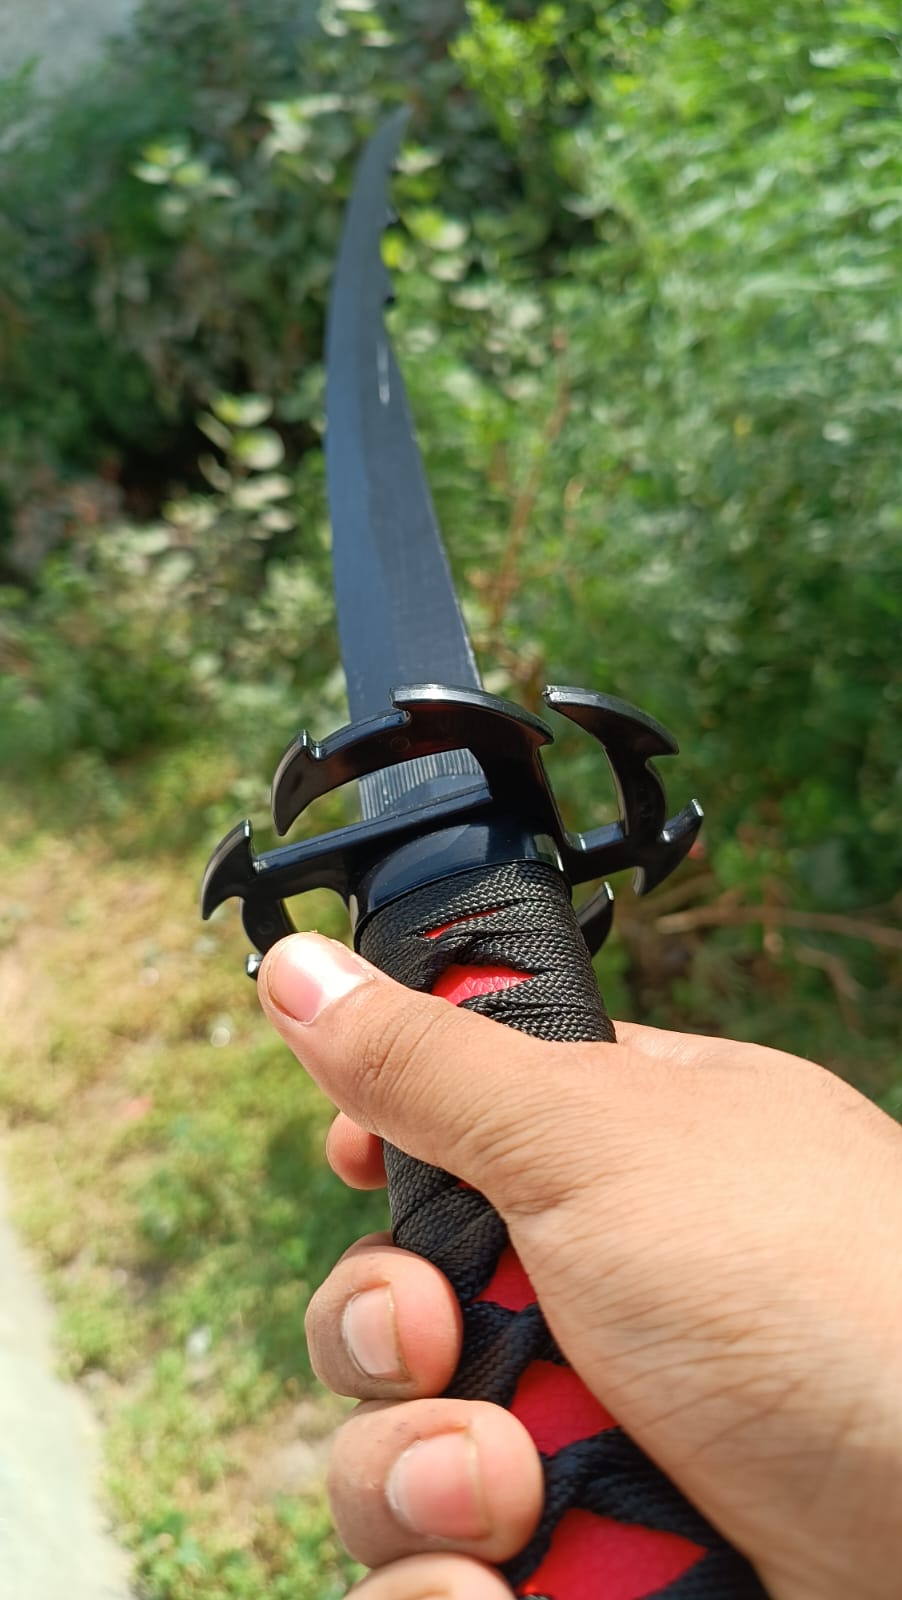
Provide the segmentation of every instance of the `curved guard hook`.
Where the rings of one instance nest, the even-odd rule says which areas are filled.
[[[673,819],[666,819],[666,796],[660,776],[650,763],[653,757],[677,754],[679,747],[673,735],[657,720],[615,696],[564,686],[547,686],[542,695],[547,705],[594,736],[603,748],[613,780],[621,814],[618,825],[567,838],[583,859],[581,871],[565,853],[565,864],[578,882],[595,875],[588,868],[593,855],[608,856],[599,870],[612,871],[631,864],[635,869],[633,888],[637,894],[646,894],[667,876],[688,853],[704,818],[700,805],[695,800]]]
[[[614,913],[614,897],[610,884],[605,882],[576,909],[576,917],[590,956],[594,956],[600,950],[612,928]]]
[[[673,736],[656,720],[616,697],[569,687],[549,686],[543,692],[543,699],[548,706],[595,737],[603,747],[616,791],[624,834],[638,845],[650,843],[657,838],[666,820],[666,796],[660,776],[648,763],[653,757],[677,754],[679,746]]]
[[[280,939],[296,930],[281,900],[273,896],[260,877],[260,859],[253,850],[253,825],[246,819],[225,836],[211,858],[204,874],[201,893],[201,912],[205,921],[222,901],[235,896],[241,901],[242,925],[258,951],[264,952]],[[254,958],[250,957],[248,963],[248,971]]]

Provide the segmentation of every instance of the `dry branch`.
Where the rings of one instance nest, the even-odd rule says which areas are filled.
[[[757,925],[775,929],[788,928],[839,935],[868,942],[879,948],[902,952],[902,930],[840,914],[806,912],[775,906],[747,906],[719,903],[664,915],[656,920],[655,927],[662,933],[673,934],[696,931],[703,928]]]

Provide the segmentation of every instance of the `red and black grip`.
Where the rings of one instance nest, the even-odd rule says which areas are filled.
[[[634,1444],[566,1364],[544,1320],[531,1285],[511,1248],[504,1223],[483,1196],[446,1173],[386,1146],[386,1162],[395,1241],[433,1261],[449,1279],[461,1304],[464,1330],[462,1358],[447,1393],[496,1402],[521,1418],[539,1447],[545,1478],[545,1505],[540,1525],[528,1547],[501,1569],[517,1595],[542,1600],[760,1600],[766,1593],[752,1567],[710,1525]],[[432,992],[541,1039],[585,1042],[614,1039],[564,881],[553,868],[534,861],[483,868],[413,890],[369,917],[361,931],[358,948],[368,960],[411,988]]]

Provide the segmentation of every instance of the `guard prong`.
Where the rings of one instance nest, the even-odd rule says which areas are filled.
[[[319,746],[306,730],[302,730],[282,755],[274,776],[271,791],[271,808],[274,825],[280,837],[284,835],[306,806],[305,781],[320,754]]]
[[[280,900],[259,895],[243,900],[242,909],[242,923],[245,931],[259,952],[265,952],[281,939],[297,931],[284,903]],[[246,966],[249,975],[255,977],[256,973]]]
[[[659,885],[680,863],[688,854],[698,834],[704,819],[704,813],[698,800],[693,799],[683,810],[665,824],[655,844],[640,863],[634,875],[633,888],[637,895],[645,895]]]
[[[614,912],[614,897],[610,884],[605,881],[576,909],[577,920],[590,956],[594,956],[603,945],[612,927]]]
[[[613,782],[621,814],[622,838],[631,863],[639,869],[633,884],[639,894],[668,874],[681,858],[682,851],[668,849],[670,823],[666,822],[666,798],[662,781],[652,762],[653,757],[678,753],[678,743],[663,725],[631,704],[613,696],[576,689],[551,686],[544,691],[545,702],[596,738],[603,748]]]
[[[652,757],[679,753],[679,746],[673,734],[657,720],[631,703],[611,695],[570,686],[548,685],[543,689],[543,699],[549,707],[580,726],[604,744],[606,735],[615,728],[630,736],[630,743],[646,761]]]
[[[206,921],[215,909],[227,899],[234,897],[244,900],[256,880],[255,865],[256,858],[253,848],[253,827],[250,819],[245,819],[225,836],[211,857],[204,874],[201,891],[201,915]]]

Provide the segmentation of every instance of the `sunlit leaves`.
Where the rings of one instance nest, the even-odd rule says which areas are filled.
[[[233,427],[248,429],[256,428],[272,414],[273,402],[269,396],[256,394],[243,396],[223,394],[215,398],[212,404],[212,409],[223,424]]]
[[[435,208],[408,209],[404,214],[405,224],[414,236],[433,250],[443,252],[457,251],[468,237],[469,227],[465,219],[448,217]]]
[[[273,430],[263,428],[238,432],[234,435],[231,447],[231,452],[240,464],[259,470],[268,470],[280,464],[284,457],[284,446],[280,436]]]

